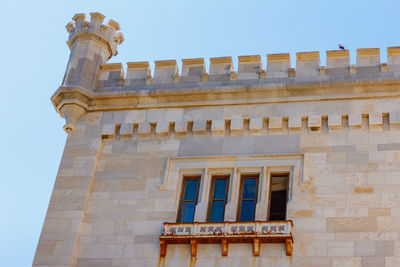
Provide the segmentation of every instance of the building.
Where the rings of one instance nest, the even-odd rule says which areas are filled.
[[[112,20],[103,26],[104,15],[92,12],[88,22],[83,14],[76,14],[67,26],[71,54],[63,82],[51,99],[57,112],[67,121],[64,127],[68,137],[34,261],[33,266],[334,266],[400,266],[400,153],[400,47],[388,47],[387,63],[380,63],[380,49],[357,49],[357,65],[350,65],[349,50],[326,51],[326,67],[321,66],[319,52],[301,52],[296,54],[296,68],[291,68],[290,54],[268,54],[266,68],[259,55],[239,57],[238,67],[234,68],[231,57],[212,58],[207,72],[203,59],[183,59],[180,73],[175,60],[156,61],[153,74],[147,62],[129,62],[126,75],[121,64],[106,64],[123,40],[118,23]]]

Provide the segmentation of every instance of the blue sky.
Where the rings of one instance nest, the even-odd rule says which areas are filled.
[[[239,55],[261,54],[265,68],[265,54],[290,52],[293,66],[296,51],[321,51],[321,65],[325,65],[325,51],[336,49],[339,42],[350,49],[352,64],[355,64],[355,48],[381,47],[381,61],[386,63],[386,47],[400,45],[399,15],[400,1],[343,0],[329,1],[324,0],[260,1],[213,0],[193,1],[140,1],[136,0],[124,1],[81,0],[57,1],[31,1],[3,0],[1,10],[2,20],[0,77],[2,98],[0,112],[2,120],[0,125],[0,250],[2,255],[0,266],[30,266],[35,252],[67,134],[62,129],[64,122],[55,111],[49,99],[61,82],[69,54],[69,50],[66,44],[67,34],[65,27],[75,13],[98,11],[120,23],[126,41],[119,47],[119,55],[110,62],[151,61],[165,59],[176,59],[200,57],[233,56],[234,62]]]

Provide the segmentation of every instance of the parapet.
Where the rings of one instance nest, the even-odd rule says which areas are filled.
[[[150,67],[148,62],[130,62],[128,63],[127,64],[127,72],[125,85],[143,85],[151,82],[151,72]]]
[[[280,54],[268,54],[267,57],[267,66],[266,77],[269,78],[285,78],[289,77],[289,70],[291,67],[290,54],[288,53],[284,53]]]
[[[124,40],[122,33],[118,32],[120,28],[119,24],[115,21],[111,19],[109,20],[107,25],[102,24],[104,20],[105,16],[97,12],[93,12],[95,13],[90,13],[90,21],[86,21],[86,15],[83,13],[76,14],[72,19],[73,21],[69,22],[66,26],[69,36],[67,43],[71,49],[77,39],[89,39],[95,36],[102,42],[106,44],[108,49],[109,54],[108,59],[117,54],[117,46],[123,42]]]
[[[207,80],[205,68],[204,59],[202,58],[196,58],[192,59],[182,59],[182,74],[181,76],[182,82],[199,82],[204,80],[205,81]]]
[[[231,57],[216,57],[214,58],[210,58],[210,63],[209,80],[212,81],[230,80],[230,77],[233,70],[233,66],[232,59]]]
[[[331,50],[326,52],[326,73],[328,76],[331,75],[348,75],[350,71],[350,55],[349,50]]]
[[[247,82],[251,84],[262,84],[285,83],[292,84],[308,82],[314,82],[318,83],[375,78],[379,77],[384,78],[397,78],[400,74],[400,47],[388,47],[387,52],[387,63],[380,63],[380,48],[367,48],[357,49],[357,60],[356,65],[350,65],[350,50],[332,50],[326,51],[326,66],[321,66],[319,51],[296,53],[296,68],[291,67],[290,53],[266,54],[266,68],[262,62],[262,56],[258,55],[238,56],[238,66],[236,71],[231,57],[216,57],[208,59],[210,63],[208,72],[203,58],[182,59],[182,71],[179,72],[177,60],[167,60],[155,61],[155,68],[153,77],[148,62],[128,62],[127,74],[125,78],[121,76],[122,70],[118,70],[118,76],[116,72],[116,66],[112,65],[108,68],[104,64],[101,69],[102,73],[96,90],[105,91],[110,90],[110,86],[125,85],[124,90],[130,90],[151,88],[155,89],[161,85],[175,86],[179,89],[179,84],[185,85],[202,86],[221,84],[228,85],[242,84]],[[111,80],[104,82],[107,76]],[[115,73],[106,75],[107,71]],[[112,91],[119,90],[113,87]]]
[[[208,70],[203,58],[182,59],[181,72],[176,60],[159,60],[154,62],[155,67],[152,73],[149,62],[144,61],[127,63],[126,75],[121,63],[105,64],[117,51],[117,46],[124,41],[118,22],[110,19],[106,25],[102,24],[105,17],[99,13],[90,13],[90,21],[86,20],[85,14],[76,14],[66,27],[69,34],[68,44],[72,51],[62,85],[52,97],[52,101],[57,111],[68,121],[64,128],[70,133],[74,128],[75,123],[86,111],[129,108],[193,106],[230,104],[311,101],[321,99],[368,98],[380,96],[385,97],[396,95],[400,93],[400,47],[388,47],[387,52],[387,63],[380,63],[380,48],[365,48],[357,49],[357,60],[355,65],[350,65],[350,50],[332,50],[326,52],[326,65],[321,64],[319,51],[296,53],[296,62],[291,62],[291,57],[289,53],[267,54],[265,62],[262,55],[247,55],[238,57],[238,65],[234,66],[232,56],[210,58]],[[195,133],[204,131],[207,125],[216,134],[224,133],[226,123],[222,121],[214,121],[212,125],[195,122],[193,128]],[[232,120],[230,131],[234,134],[241,131],[243,122]],[[257,131],[264,124],[264,120],[256,119],[249,122],[249,127]],[[282,121],[270,117],[271,132],[281,128]],[[160,124],[155,131],[162,136],[171,124]],[[298,127],[302,119],[289,119],[289,126]],[[184,130],[186,126],[177,122],[175,126],[178,133]],[[309,123],[318,125],[319,121],[311,118]],[[332,116],[331,121],[336,121]]]
[[[296,76],[299,77],[304,77],[309,76],[307,77],[317,76],[319,75],[320,61],[320,57],[319,52],[298,52],[296,55]]]
[[[251,55],[249,56],[239,56],[238,59],[239,63],[238,70],[237,79],[243,80],[248,79],[256,79],[260,78],[260,74],[262,70],[262,66],[261,57],[258,55]]]
[[[163,60],[161,61],[155,61],[155,68],[154,77],[152,82],[155,84],[166,83],[174,83],[179,81],[179,72],[176,60]]]

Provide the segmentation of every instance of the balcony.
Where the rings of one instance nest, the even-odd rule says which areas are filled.
[[[164,227],[163,232],[160,237],[160,257],[166,256],[167,244],[190,244],[191,248],[191,257],[197,257],[197,245],[202,244],[221,243],[222,247],[222,256],[227,256],[229,243],[252,243],[254,256],[260,256],[260,243],[284,243],[286,246],[286,255],[291,257],[293,240],[292,233],[293,223],[290,219],[286,221],[266,221],[244,222],[227,222],[215,223],[205,222],[183,223],[164,223]]]

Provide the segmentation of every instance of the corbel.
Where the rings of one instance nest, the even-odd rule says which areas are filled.
[[[167,247],[166,240],[160,240],[160,257],[165,257],[166,255],[166,251]]]
[[[285,240],[286,248],[286,255],[288,256],[292,256],[293,246],[293,240],[289,238]]]
[[[191,253],[191,257],[196,257],[197,255],[197,249],[198,245],[197,240],[193,239],[190,240]]]
[[[227,239],[223,239],[221,240],[222,250],[222,256],[227,256],[228,254],[228,245],[229,247]]]
[[[253,246],[254,256],[260,256],[260,239],[258,238],[254,238],[253,241]]]

